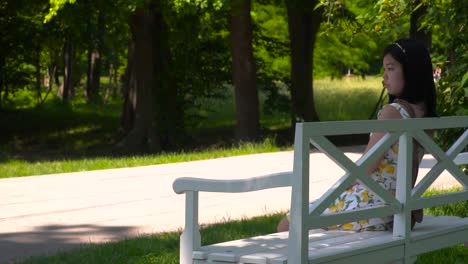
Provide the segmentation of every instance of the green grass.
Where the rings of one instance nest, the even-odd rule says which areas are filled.
[[[61,253],[54,256],[46,257],[34,257],[19,263],[23,264],[62,263],[87,263],[91,264],[112,263],[137,263],[141,264],[160,263],[169,264],[174,263],[178,263],[179,249],[179,240],[180,232],[171,232],[116,242],[97,245],[84,245],[79,249],[68,252]],[[275,233],[277,223],[284,215],[284,213],[269,215],[205,226],[201,228],[202,245],[217,243],[271,233]],[[468,263],[468,249],[461,245],[455,246],[431,252],[419,256],[415,264],[437,264],[444,263],[449,264],[460,263]],[[430,208],[425,210],[425,214],[437,214],[464,216],[468,216],[468,201],[440,207]],[[442,194],[447,191],[441,191],[431,190],[424,195]],[[448,190],[454,191],[459,189]]]
[[[180,232],[171,232],[112,243],[108,243],[100,245],[92,245],[84,246],[77,250],[58,254],[50,257],[35,257],[19,263],[25,264],[56,263],[74,263],[78,264],[87,263],[94,263],[98,264],[107,263],[129,263],[148,264],[152,263],[163,264],[167,264],[178,263],[179,253],[179,240]],[[277,222],[282,218],[283,214],[270,215],[210,225],[201,228],[202,244],[210,244],[233,240],[275,232]]]
[[[279,147],[275,146],[269,137],[261,143],[242,143],[230,148],[222,148],[210,149],[202,151],[186,153],[182,152],[176,153],[166,153],[154,155],[144,155],[125,157],[107,157],[87,158],[70,160],[40,161],[31,162],[23,160],[9,159],[0,165],[0,178],[48,174],[69,172],[86,171],[102,169],[120,168],[161,164],[190,161],[217,158],[222,157],[279,151]]]
[[[354,77],[350,79],[344,78],[340,80],[336,79],[332,80],[328,78],[314,81],[315,104],[317,112],[321,121],[354,120],[367,120],[371,114],[379,98],[380,93],[382,89],[381,77],[367,77],[365,80],[358,77]]]
[[[314,81],[314,101],[317,112],[321,121],[352,120],[367,120],[372,112],[382,89],[381,76],[370,76],[365,79],[358,77],[338,79],[334,79],[326,78]],[[229,126],[234,124],[235,117],[234,90],[226,88],[226,100],[204,99],[203,104],[210,107],[202,109],[200,115],[206,118],[200,124],[200,126]],[[269,115],[261,111],[261,124],[266,127],[282,128],[290,126],[290,113],[274,112],[274,115]],[[261,109],[265,100],[265,96],[260,94],[260,101]]]
[[[261,113],[261,124],[265,136],[276,140],[264,139],[264,143],[241,145],[233,143],[234,110],[233,91],[227,89],[226,99],[205,99],[202,104],[204,108],[198,113],[202,118],[196,127],[189,128],[191,137],[190,143],[194,145],[172,153],[164,153],[160,155],[147,155],[120,157],[112,155],[119,123],[122,101],[113,99],[104,104],[87,104],[84,97],[76,97],[67,105],[62,103],[51,94],[43,105],[35,107],[31,106],[32,95],[26,91],[20,91],[11,98],[11,105],[19,105],[18,109],[10,110],[0,113],[0,123],[9,125],[2,128],[0,139],[0,178],[89,170],[138,166],[203,159],[245,154],[277,151],[291,146],[290,135],[285,133],[277,135],[275,131],[287,131],[291,121],[288,113],[276,112],[272,114]],[[315,81],[315,99],[317,110],[322,120],[338,120],[367,119],[375,104],[380,91],[380,77],[369,77],[364,80],[359,78],[336,80],[325,79]],[[261,106],[265,99],[261,93]],[[285,147],[278,147],[278,142]]]

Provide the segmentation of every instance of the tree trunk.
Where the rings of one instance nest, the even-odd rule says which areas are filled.
[[[135,75],[135,88],[129,87],[127,95],[126,104],[131,104],[134,96],[135,107],[134,108],[133,123],[129,132],[117,145],[118,149],[125,151],[155,151],[159,150],[159,143],[156,139],[155,134],[153,103],[154,94],[153,89],[155,85],[153,74],[154,72],[154,45],[153,32],[155,28],[155,16],[152,8],[143,7],[136,10],[131,19],[130,26],[134,43],[134,61],[132,69],[130,71],[130,76]],[[128,116],[124,121],[132,120]]]
[[[259,134],[259,110],[258,93],[256,85],[256,69],[253,55],[252,40],[252,22],[250,14],[251,4],[251,0],[231,0],[230,29],[231,52],[232,56],[232,75],[235,92],[236,116],[237,121],[236,126],[236,138],[240,140],[253,140],[258,138]]]
[[[40,48],[38,44],[36,47],[36,51],[35,56],[36,54],[35,61],[35,79],[36,77],[35,83],[35,87],[37,95],[38,104],[41,104],[42,102],[41,86],[42,87],[41,81],[40,62]]]
[[[87,102],[95,102],[99,99],[100,79],[100,67],[101,63],[100,52],[96,49],[89,49],[88,52],[88,66],[86,90]]]
[[[119,84],[118,77],[117,64],[111,64],[109,69],[109,73],[110,77],[109,77],[111,84],[109,88],[109,96],[114,97],[116,97],[118,93],[117,91],[118,89]]]
[[[53,79],[56,73],[57,65],[55,64],[51,65],[50,64],[47,68],[48,72],[47,71],[48,80],[49,80],[47,84],[47,92],[43,99],[42,98],[42,103],[45,101],[52,90],[53,86]]]
[[[101,55],[101,46],[103,30],[103,16],[101,12],[99,12],[96,26],[97,30],[92,29],[94,28],[92,24],[89,25],[90,43],[88,50],[88,68],[87,75],[86,94],[88,102],[95,102],[99,99],[100,81]]]
[[[131,130],[134,124],[134,119],[136,108],[136,84],[135,59],[135,47],[133,39],[132,41],[129,41],[128,49],[127,66],[126,71],[124,75],[123,85],[124,91],[124,106],[123,111],[121,117],[121,122],[120,127],[123,134],[128,134]]]
[[[318,1],[310,1],[304,0],[302,1],[286,1],[287,7],[289,33],[291,49],[291,93],[293,108],[293,113],[302,120],[307,122],[312,121],[318,121],[319,119],[315,109],[313,91],[313,62],[314,48],[316,37],[322,18],[322,8],[314,9]]]
[[[64,46],[64,76],[62,88],[60,92],[60,96],[64,102],[68,102],[73,88],[72,87],[74,82],[73,81],[73,59],[74,49],[72,41],[70,37],[68,32],[66,38]]]
[[[410,37],[422,41],[426,47],[426,48],[430,49],[432,45],[432,36],[431,32],[419,28],[422,17],[427,14],[427,6],[428,5],[424,4],[419,7],[419,8],[415,10],[411,13],[410,22]],[[421,4],[421,0],[416,0],[413,5],[413,9],[414,8],[420,4]]]
[[[169,28],[162,15],[160,6],[155,6],[155,24],[154,37],[157,41],[154,41],[154,62],[155,64],[154,73],[156,84],[155,110],[157,126],[157,132],[162,148],[166,150],[173,149],[178,141],[177,137],[183,129],[182,124],[182,109],[178,105],[178,87],[170,69],[172,58],[170,50],[169,37]]]
[[[4,109],[3,108],[3,98],[2,93],[4,89],[4,75],[3,70],[4,64],[4,60],[3,56],[0,55],[0,110]]]

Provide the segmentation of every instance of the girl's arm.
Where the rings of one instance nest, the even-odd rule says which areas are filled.
[[[402,117],[398,110],[394,107],[390,105],[385,105],[378,116],[378,120],[400,119],[402,119]],[[371,134],[369,141],[365,149],[364,153],[367,153],[385,134],[386,133],[377,132]],[[370,174],[376,170],[377,169],[385,154],[382,154],[376,162],[368,168],[367,168],[365,173]]]

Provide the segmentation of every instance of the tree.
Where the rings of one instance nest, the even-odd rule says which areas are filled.
[[[10,95],[21,89],[27,89],[35,92],[35,98],[39,104],[42,100],[41,92],[42,86],[41,79],[41,55],[43,48],[43,43],[46,39],[45,30],[41,22],[41,18],[46,5],[44,1],[35,1],[31,2],[25,1],[0,1],[0,29],[2,33],[0,37],[0,107],[2,107]]]
[[[316,8],[318,1],[303,0],[287,1],[286,2],[288,17],[288,22],[291,52],[291,88],[292,102],[295,115],[300,119],[307,122],[319,120],[314,104],[313,87],[313,57],[316,38],[322,19],[322,15],[323,9],[320,7]]]
[[[256,85],[256,68],[253,55],[252,42],[252,23],[250,14],[251,6],[250,0],[231,0],[230,28],[231,36],[232,71],[233,83],[235,90],[236,112],[236,138],[240,140],[249,140],[256,139],[259,134],[259,110],[258,93]]]
[[[423,29],[421,26],[423,17],[427,14],[428,7],[426,3],[423,3],[423,0],[415,0],[412,6],[413,10],[411,11],[410,20],[410,37],[422,41],[429,50],[432,45],[432,36],[431,32],[427,29]]]
[[[44,22],[49,23],[54,22],[58,29],[63,35],[63,47],[62,52],[63,64],[63,81],[58,91],[58,95],[66,104],[75,94],[75,89],[81,78],[82,67],[80,59],[82,52],[86,47],[81,43],[85,42],[86,23],[82,23],[82,17],[88,17],[88,13],[85,7],[85,5],[77,3],[73,0],[50,0],[50,6],[49,13],[45,15]]]
[[[64,74],[63,79],[63,85],[59,91],[59,95],[64,102],[68,102],[70,98],[70,94],[72,93],[74,81],[74,63],[75,53],[74,51],[75,47],[73,37],[70,29],[66,29],[65,36],[65,41],[63,51],[63,62],[64,68],[63,70]]]
[[[102,52],[102,46],[104,30],[104,10],[95,6],[94,1],[85,1],[84,3],[88,11],[89,17],[87,24],[87,34],[88,39],[87,56],[88,63],[87,72],[86,92],[87,102],[95,102],[99,99],[101,70]]]
[[[153,100],[155,93],[155,80],[154,73],[155,69],[154,38],[154,31],[157,27],[156,22],[155,6],[149,4],[137,8],[131,18],[130,25],[132,36],[132,44],[130,45],[128,78],[127,85],[126,104],[124,107],[125,122],[132,122],[122,124],[128,132],[122,140],[116,146],[123,151],[138,151],[145,149],[152,151],[156,151],[160,149],[160,144],[157,139],[155,131]]]

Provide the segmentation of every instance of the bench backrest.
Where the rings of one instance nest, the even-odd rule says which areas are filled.
[[[445,153],[424,131],[451,128],[468,128],[468,116],[454,116],[452,117],[391,120],[354,121],[300,123],[296,124],[291,204],[291,215],[288,252],[288,263],[307,263],[308,241],[308,230],[332,225],[355,221],[361,219],[394,215],[393,237],[409,239],[411,224],[411,211],[416,209],[435,206],[464,200],[468,200],[468,177],[453,161],[466,146],[468,142],[468,133],[467,129]],[[315,203],[309,215],[309,161],[310,143],[316,147],[345,170],[346,174],[319,199]],[[357,179],[361,181],[385,201],[385,205],[355,211],[325,215],[321,214],[335,199]],[[399,141],[396,196],[394,197],[364,172],[372,164],[394,144]],[[379,142],[355,163],[328,140],[326,136],[370,133],[371,132],[388,132]],[[412,189],[413,139],[423,146],[426,152],[430,153],[437,159],[437,163],[431,170],[416,186]],[[464,187],[462,191],[453,193],[422,198],[421,196],[441,173],[445,169],[451,173]],[[464,161],[458,163],[466,164],[468,159],[468,153],[457,157],[462,157]]]

